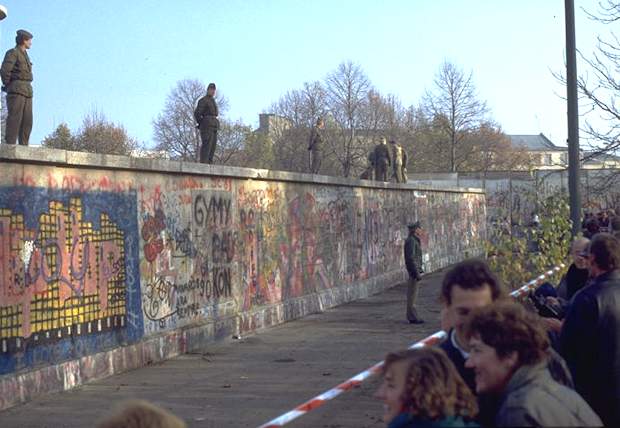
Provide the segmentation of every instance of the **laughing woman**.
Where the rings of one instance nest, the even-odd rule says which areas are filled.
[[[478,425],[470,421],[477,415],[477,406],[475,398],[443,351],[435,348],[423,348],[391,353],[386,357],[383,373],[383,381],[375,396],[384,402],[384,413],[383,418],[388,428],[467,427],[477,427]]]

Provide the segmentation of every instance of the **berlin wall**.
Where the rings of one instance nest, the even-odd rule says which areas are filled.
[[[4,145],[0,147],[0,409],[10,407],[42,393],[65,390],[81,384],[200,348],[211,340],[249,333],[381,291],[405,278],[402,248],[407,223],[419,219],[424,227],[424,266],[427,273],[480,253],[485,236],[485,194],[475,189],[434,189],[321,176],[80,153]]]

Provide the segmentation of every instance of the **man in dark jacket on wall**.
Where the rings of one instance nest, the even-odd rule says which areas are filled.
[[[422,270],[422,252],[419,234],[421,230],[420,222],[416,222],[408,225],[409,235],[404,244],[404,255],[406,267],[409,275],[409,280],[407,286],[407,300],[406,315],[409,322],[413,324],[420,324],[424,322],[417,314],[416,302]]]
[[[600,233],[593,237],[587,251],[590,275],[593,281],[574,296],[562,328],[560,339],[561,352],[572,372],[576,389],[600,416],[606,426],[620,426],[620,242],[608,233]]]
[[[375,176],[376,181],[388,181],[388,170],[391,165],[391,160],[389,151],[386,139],[382,137],[382,141],[375,147],[374,152]]]
[[[207,90],[207,95],[203,97],[198,101],[197,106],[194,112],[194,116],[200,130],[201,139],[202,143],[200,151],[200,162],[205,163],[212,164],[217,142],[217,133],[219,128],[218,109],[215,99],[216,87],[215,83],[209,83]]]
[[[3,86],[3,91],[7,92],[6,101],[8,113],[6,121],[6,130],[5,140],[7,144],[15,144],[19,140],[19,145],[28,145],[33,122],[32,106],[33,90],[31,82],[33,81],[32,66],[27,51],[32,45],[32,34],[24,30],[17,30],[16,47],[6,52],[4,59],[0,68],[0,74]]]
[[[324,138],[323,136],[324,122],[322,118],[318,118],[315,125],[312,129],[309,141],[308,149],[311,154],[311,162],[310,169],[312,174],[318,174],[320,170],[321,163],[323,155]]]

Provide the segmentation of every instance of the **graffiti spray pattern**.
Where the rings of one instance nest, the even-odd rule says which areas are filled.
[[[125,231],[119,226],[119,222],[103,210],[85,209],[83,198],[37,188],[0,188],[0,304],[0,369],[12,366],[11,353],[26,351],[25,359],[36,357],[34,349],[55,342],[116,330],[126,330],[128,319],[128,291],[130,283],[135,288],[135,269],[127,266],[133,250]],[[99,199],[119,200],[118,194],[111,197],[100,194]],[[137,338],[141,334],[139,330],[132,329],[131,337]],[[133,316],[131,320],[135,328],[136,321]],[[125,213],[120,205],[120,214]],[[59,354],[63,353],[62,345]]]
[[[143,311],[147,321],[146,333],[189,322],[199,317],[217,316],[220,302],[231,300],[233,293],[233,283],[235,275],[237,234],[232,230],[232,200],[229,193],[215,190],[189,190],[191,197],[186,197],[187,193],[170,192],[165,194],[156,191],[147,196],[143,195],[142,205],[143,209],[141,232],[144,258],[141,264],[141,271],[143,275]]]

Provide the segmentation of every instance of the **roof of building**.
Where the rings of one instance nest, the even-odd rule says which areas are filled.
[[[536,135],[507,135],[510,139],[513,146],[519,146],[524,148],[529,151],[567,151],[566,147],[557,146],[548,139],[544,134],[541,133]]]
[[[620,156],[615,155],[610,153],[598,153],[600,152],[590,150],[590,151],[582,151],[582,157],[588,159],[584,162],[591,163],[606,163],[604,162],[615,163],[620,162]]]

